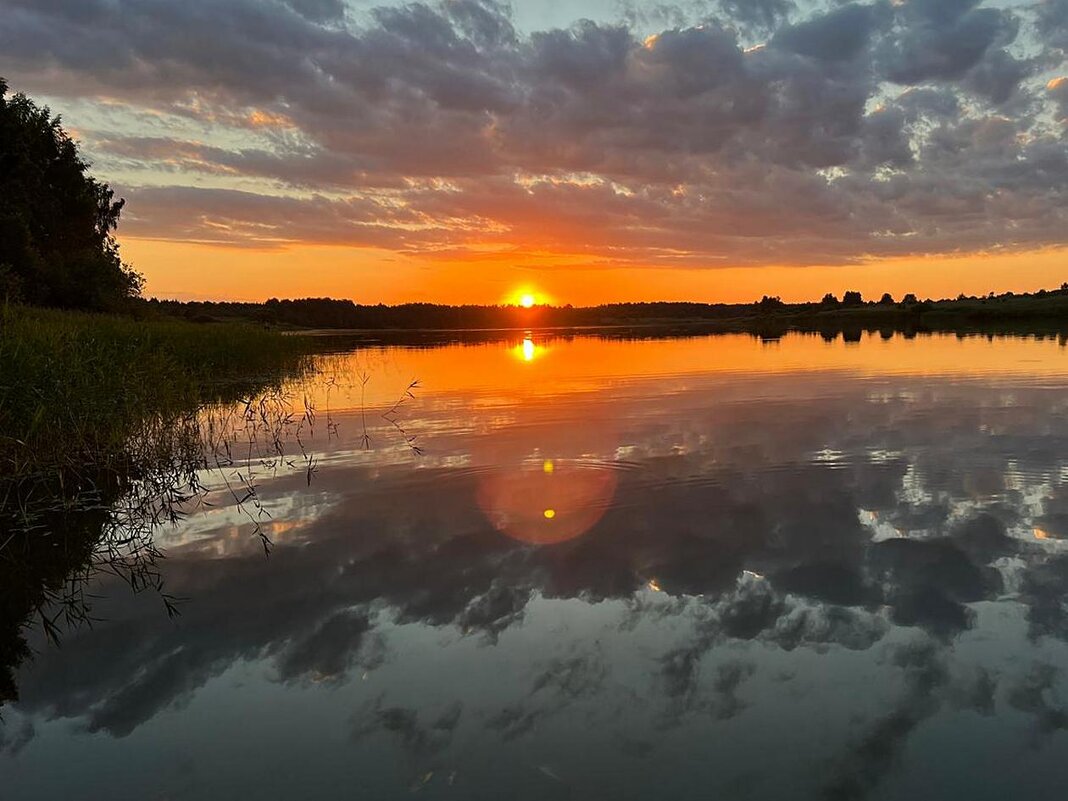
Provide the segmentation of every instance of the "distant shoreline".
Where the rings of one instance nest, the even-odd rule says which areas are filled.
[[[590,307],[453,305],[418,303],[394,305],[361,305],[349,300],[310,298],[291,300],[272,299],[264,303],[138,300],[140,310],[150,316],[176,317],[199,323],[250,322],[307,335],[363,334],[393,332],[425,333],[454,331],[506,333],[529,330],[558,331],[586,331],[677,327],[713,331],[811,330],[890,328],[909,330],[942,330],[1035,327],[1053,331],[1068,327],[1068,283],[1057,289],[1025,294],[1008,294],[921,301],[911,294],[899,301],[885,295],[878,301],[864,300],[858,292],[846,292],[841,299],[829,294],[821,302],[787,303],[769,295],[751,304],[722,304],[675,302],[618,303]]]

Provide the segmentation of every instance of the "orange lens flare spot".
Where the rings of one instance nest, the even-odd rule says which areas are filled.
[[[576,462],[552,462],[552,470],[547,470],[548,460],[499,468],[481,477],[477,491],[478,503],[485,516],[496,529],[509,537],[528,544],[548,545],[574,539],[588,532],[601,518],[612,503],[617,483],[616,472],[603,466]]]

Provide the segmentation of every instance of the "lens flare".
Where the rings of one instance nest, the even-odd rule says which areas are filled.
[[[549,545],[574,539],[588,532],[601,518],[612,503],[617,483],[616,472],[602,465],[568,460],[532,460],[523,464],[500,468],[483,476],[480,480],[477,492],[479,506],[493,526],[509,537],[529,544]]]

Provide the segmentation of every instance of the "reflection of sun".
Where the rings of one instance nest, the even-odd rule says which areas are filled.
[[[545,351],[544,347],[536,344],[530,335],[526,335],[520,344],[513,346],[510,350],[511,354],[517,359],[524,362],[531,362],[543,355]]]
[[[519,300],[520,305],[526,308],[530,308],[534,306],[536,302],[534,295],[530,294],[522,294]]]

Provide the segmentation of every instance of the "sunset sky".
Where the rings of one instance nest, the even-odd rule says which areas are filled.
[[[798,301],[848,289],[938,296],[1059,286],[1068,276],[1068,1],[889,0],[846,4],[833,0],[682,0],[672,3],[607,0],[458,0],[411,4],[338,0],[0,0],[0,77],[61,114],[99,176],[127,200],[119,232],[124,255],[148,280],[145,294],[181,298],[250,299],[328,295],[364,301],[500,302],[531,294],[539,301],[581,304],[620,300],[748,301],[767,293]]]

